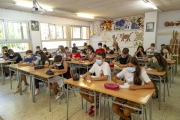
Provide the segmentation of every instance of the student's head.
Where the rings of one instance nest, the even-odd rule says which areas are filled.
[[[69,47],[65,47],[65,50],[69,50]]]
[[[9,48],[8,53],[10,56],[14,56],[14,52],[11,48],[10,50]]]
[[[151,43],[151,47],[155,49],[155,44],[153,43]]]
[[[73,43],[73,46],[76,47],[76,45],[77,44]]]
[[[4,46],[2,47],[3,51],[8,52],[8,47],[6,46]]]
[[[88,46],[86,46],[88,45],[84,46],[84,49],[87,49]]]
[[[98,47],[99,49],[102,48],[102,43],[98,43]]]
[[[136,57],[130,57],[127,62],[127,66],[129,66],[127,68],[128,72],[134,73],[134,79],[133,83],[136,85],[141,85],[142,82],[140,78],[141,69],[138,61]]]
[[[60,66],[62,62],[62,56],[60,55],[56,55],[54,59],[54,63],[55,62],[57,66]]]
[[[124,48],[122,51],[122,54],[125,58],[128,54],[129,56],[129,49],[128,48]]]
[[[115,42],[114,47],[114,52],[115,50],[119,51],[120,49],[117,42],[116,44]]]
[[[32,58],[33,56],[33,51],[31,50],[27,50],[26,53],[27,58]]]
[[[106,55],[104,52],[97,52],[96,57],[96,62],[99,66],[100,65],[105,61]]]
[[[161,44],[161,50],[165,45],[166,44]]]
[[[84,46],[87,46],[87,42],[84,42]]]
[[[36,51],[40,51],[40,46],[36,46]]]
[[[169,51],[167,52],[172,53],[170,47],[167,45],[165,45],[162,50],[163,53],[167,53],[164,51]]]
[[[66,51],[64,47],[65,46],[60,45],[60,49],[61,53],[66,53]]]
[[[144,50],[143,46],[138,46],[137,51],[139,50],[144,51]]]
[[[106,52],[110,52],[111,50],[108,46],[106,49]]]
[[[76,55],[77,54],[77,50],[73,49],[72,51],[72,55]]]
[[[47,48],[43,48],[43,52],[46,53],[47,52]]]
[[[43,53],[45,52],[39,51],[37,54],[37,59],[40,61],[44,61],[45,63],[46,59],[47,59],[45,54]]]
[[[105,45],[104,43],[103,48],[106,49],[107,47],[106,43]]]
[[[159,64],[163,69],[164,70],[165,70],[167,65],[167,61],[164,59],[160,53],[155,53],[153,58],[156,58]]]
[[[90,53],[94,53],[94,50],[92,46],[90,45],[88,45],[87,49],[89,52]]]

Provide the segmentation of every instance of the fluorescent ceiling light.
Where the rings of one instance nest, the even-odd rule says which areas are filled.
[[[33,6],[33,2],[21,1],[16,1],[16,5],[19,5],[20,6],[32,8]],[[51,7],[43,5],[40,5],[42,8],[48,11],[53,11],[53,9]]]
[[[81,13],[77,13],[77,16],[82,17],[94,19],[94,16],[92,15]]]
[[[146,4],[148,6],[154,9],[158,9],[156,5],[154,4],[149,0],[143,0]]]

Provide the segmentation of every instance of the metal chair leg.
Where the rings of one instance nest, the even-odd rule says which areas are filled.
[[[87,112],[87,99],[86,101],[86,114]]]

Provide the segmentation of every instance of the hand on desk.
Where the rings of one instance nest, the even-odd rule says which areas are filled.
[[[53,69],[50,69],[50,71],[52,71],[54,73],[57,71]]]
[[[122,85],[126,82],[124,81],[118,80],[117,83],[120,85]]]
[[[92,80],[92,77],[88,75],[87,78],[87,80]]]
[[[82,77],[85,79],[87,76],[85,73]]]
[[[129,90],[133,90],[131,91],[136,90],[138,89],[137,86],[138,85],[130,85],[129,88]]]
[[[143,68],[148,69],[148,67],[146,66]]]

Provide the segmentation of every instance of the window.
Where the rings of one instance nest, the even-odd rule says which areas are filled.
[[[27,43],[9,43],[5,44],[0,44],[0,51],[2,54],[2,48],[3,46],[7,46],[9,49],[13,49],[15,53],[16,52],[25,51],[29,50],[29,45],[31,44]]]
[[[4,22],[2,21],[0,21],[0,39],[5,39],[4,32]]]
[[[56,26],[57,28],[57,39],[67,39],[68,38],[67,27],[65,26]]]
[[[46,23],[42,23],[40,24],[41,30],[41,36],[42,40],[50,40],[49,33],[49,25]]]
[[[50,31],[51,39],[56,39],[56,32],[55,25],[50,25]]]
[[[65,48],[66,44],[66,41],[56,41],[58,42],[54,41],[56,42],[42,42],[43,49],[45,47],[48,49],[57,49],[59,45],[63,45]]]
[[[72,48],[74,43],[75,43],[77,47],[78,46],[84,46],[84,43],[88,41],[86,40],[82,40],[78,41],[71,41],[71,46]]]
[[[7,26],[8,32],[7,30],[8,34],[8,39],[11,40],[21,40],[28,39],[28,34],[27,23],[23,23],[13,22],[7,22]]]
[[[89,39],[89,27],[71,27],[71,37],[74,39]]]
[[[82,39],[89,39],[89,27],[82,27]]]
[[[72,38],[81,38],[81,28],[79,27],[72,27]]]

